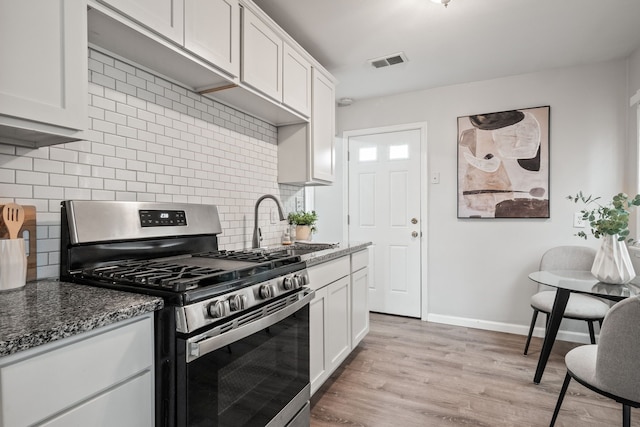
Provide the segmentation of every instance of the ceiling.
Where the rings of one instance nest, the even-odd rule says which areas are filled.
[[[640,0],[451,0],[448,7],[423,0],[253,0],[276,22],[338,79],[336,98],[351,98],[355,101],[366,98],[534,72],[547,69],[574,66],[626,57],[640,46]],[[374,68],[366,61],[404,51],[409,62],[383,68]]]

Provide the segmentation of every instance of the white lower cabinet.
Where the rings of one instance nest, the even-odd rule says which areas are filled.
[[[368,291],[368,276],[367,271],[368,251],[364,250],[351,255],[347,255],[309,268],[310,287],[314,289],[316,293],[310,305],[310,366],[311,394],[315,393],[320,387],[347,357],[369,331],[369,316],[367,295]]]
[[[0,359],[0,427],[41,426],[81,426],[112,425],[138,427],[154,425],[153,330],[153,313],[142,316],[44,345]]]

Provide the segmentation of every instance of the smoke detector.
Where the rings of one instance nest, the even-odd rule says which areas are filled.
[[[375,68],[380,68],[403,63],[408,62],[408,60],[404,52],[397,53],[378,58],[367,60],[368,63]]]

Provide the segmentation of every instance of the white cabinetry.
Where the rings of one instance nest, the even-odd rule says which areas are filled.
[[[283,183],[301,185],[327,185],[333,183],[335,170],[335,86],[332,80],[314,68],[312,74],[312,106],[310,124],[294,124],[280,127],[278,131],[278,182]]]
[[[311,179],[329,182],[333,182],[334,178],[335,164],[335,85],[329,78],[318,71],[314,69],[313,78],[313,83],[311,131],[311,161],[312,169],[310,175]]]
[[[285,43],[284,47],[283,66],[283,89],[282,100],[284,104],[309,118],[311,111],[312,66],[309,61],[288,44]]]
[[[152,426],[154,422],[153,341],[153,313],[145,315],[72,337],[47,344],[0,359],[0,427],[17,427],[30,425],[61,426],[121,425],[126,426]]]
[[[315,290],[315,296],[310,305],[310,368],[311,394],[314,394],[360,342],[369,331],[368,274],[369,251],[365,249],[324,263],[308,267],[310,287]]]
[[[285,34],[278,30],[274,23],[263,16],[264,20],[245,5],[242,12],[242,64],[241,81],[278,102],[296,111],[304,116],[309,117],[311,109],[311,62],[297,51],[288,43],[284,40]]]
[[[184,0],[97,0],[103,3],[107,4],[121,12],[121,13],[138,22],[148,28],[179,44],[183,44],[184,30]]]
[[[325,351],[331,371],[335,370],[349,354],[351,349],[351,322],[350,309],[351,289],[349,276],[342,278],[327,286],[327,317],[325,321],[326,330]]]
[[[242,54],[241,81],[278,101],[282,100],[282,80],[283,42],[279,35],[270,27],[255,15],[252,11],[245,7],[242,12]]]
[[[368,296],[369,282],[368,271],[369,251],[367,249],[351,254],[351,347],[355,348],[369,331],[369,307]]]
[[[347,356],[350,351],[350,321],[349,312],[350,300],[349,257],[345,256],[319,265],[309,267],[310,287],[315,290],[316,294],[310,305],[310,367],[311,389],[312,395],[319,388]]]
[[[186,0],[184,13],[185,31],[184,45],[186,49],[211,63],[216,65],[236,78],[239,74],[239,51],[240,29],[239,5],[237,0]]]
[[[88,121],[87,106],[87,93],[88,89],[86,4],[73,0],[51,0],[29,1],[0,0],[0,57],[2,61],[0,76],[0,143],[34,147],[83,139],[82,131],[86,129]]]

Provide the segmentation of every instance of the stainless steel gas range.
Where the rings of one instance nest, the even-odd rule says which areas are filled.
[[[217,237],[222,231],[216,207],[210,205],[85,201],[63,201],[61,211],[61,280],[158,296],[165,300],[165,308],[155,314],[156,392],[156,426],[309,426],[309,302],[313,297],[304,263],[299,256],[291,256],[287,252],[225,251],[218,249]]]

